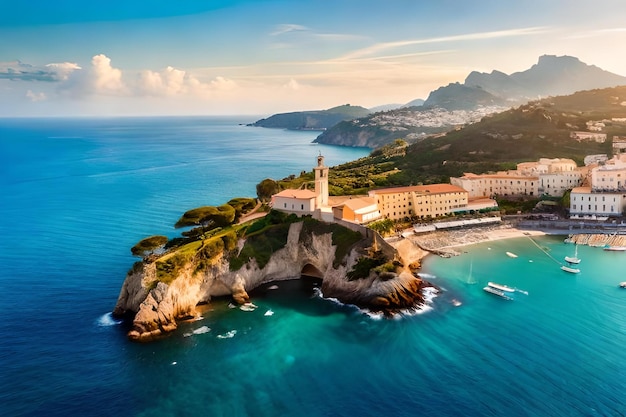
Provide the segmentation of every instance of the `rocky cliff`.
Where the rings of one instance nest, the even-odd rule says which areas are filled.
[[[177,328],[177,320],[196,316],[196,306],[210,302],[213,297],[230,296],[236,302],[241,304],[249,302],[248,292],[263,283],[297,278],[304,274],[316,276],[323,279],[321,288],[324,296],[336,298],[343,302],[391,314],[399,310],[417,307],[423,302],[422,291],[424,284],[414,272],[415,264],[409,265],[410,260],[403,260],[395,252],[395,259],[386,259],[388,268],[372,268],[366,276],[354,277],[354,268],[374,253],[380,258],[381,251],[374,251],[371,246],[373,241],[365,238],[352,246],[345,257],[338,263],[332,233],[316,234],[303,230],[303,221],[290,224],[285,246],[273,253],[261,269],[256,259],[252,258],[236,271],[231,270],[229,258],[241,251],[245,242],[240,241],[237,249],[231,252],[225,251],[214,257],[209,264],[204,263],[201,269],[193,259],[184,265],[168,283],[158,279],[156,261],[146,261],[137,264],[128,274],[120,292],[113,314],[117,317],[133,316],[133,329],[127,334],[131,340],[149,341]]]

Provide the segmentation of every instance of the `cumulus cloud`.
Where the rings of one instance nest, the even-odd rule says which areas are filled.
[[[208,83],[203,83],[195,77],[182,70],[170,66],[159,72],[149,70],[145,70],[139,73],[135,87],[136,92],[141,95],[158,96],[171,96],[188,94],[198,96],[203,96],[215,91],[228,91],[236,88],[237,84],[233,81],[223,77],[217,77]]]
[[[0,79],[6,79],[16,81],[30,81],[57,82],[66,80],[71,72],[81,68],[77,64],[68,62],[62,63],[49,64],[42,67],[21,62],[22,61],[12,61],[10,62],[0,62]]]
[[[102,53],[93,57],[91,62],[92,66],[91,69],[93,85],[97,93],[111,93],[115,94],[123,92],[125,90],[125,86],[122,80],[122,70],[111,67],[111,59]]]
[[[46,100],[47,97],[45,93],[41,92],[40,93],[36,93],[29,89],[26,94],[27,95],[25,96],[33,102],[37,102],[41,101]]]

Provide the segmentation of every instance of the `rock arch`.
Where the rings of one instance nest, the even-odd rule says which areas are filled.
[[[303,275],[316,278],[323,279],[324,275],[321,270],[314,265],[310,263],[306,263],[303,267],[301,271],[301,275]]]

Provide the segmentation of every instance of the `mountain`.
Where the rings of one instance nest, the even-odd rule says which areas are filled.
[[[293,112],[276,114],[265,119],[261,119],[249,125],[252,126],[271,128],[280,128],[294,130],[324,130],[329,128],[341,121],[355,119],[370,114],[370,110],[359,106],[353,106],[347,104],[325,110]]]
[[[527,70],[507,75],[498,71],[494,71],[490,74],[475,72],[470,73],[463,84],[469,87],[479,87],[495,96],[514,101],[525,101],[540,97],[571,94],[577,91],[626,85],[626,77],[614,74],[592,65],[585,64],[575,57],[565,56],[544,55],[539,58],[537,63]]]
[[[404,105],[398,107],[412,107],[421,106],[424,104],[424,100],[422,99],[415,99]]]
[[[453,83],[432,91],[422,106],[394,110],[384,113],[385,117],[380,117],[377,113],[351,121],[340,123],[329,129],[316,138],[315,142],[347,146],[364,146],[375,148],[400,138],[410,142],[419,140],[429,135],[447,132],[465,124],[477,121],[480,117],[502,111],[514,106],[542,97],[571,94],[578,91],[626,85],[626,78],[584,63],[573,57],[545,55],[539,57],[537,64],[526,70],[509,75],[495,70],[490,73],[472,72],[467,76],[463,84]]]
[[[403,107],[407,106],[405,105],[396,103],[392,103],[392,104],[381,105],[379,106],[373,107],[369,109],[372,113],[384,111],[394,110]]]
[[[502,106],[506,105],[506,100],[490,93],[479,86],[469,86],[458,83],[452,83],[445,87],[442,87],[430,93],[423,106],[428,107],[437,107],[449,110],[471,110],[481,106]]]
[[[466,172],[482,173],[514,168],[516,163],[537,160],[541,158],[570,158],[582,165],[585,156],[593,154],[612,154],[611,137],[626,135],[626,86],[582,91],[571,95],[554,97],[533,101],[518,107],[485,117],[480,121],[435,137],[430,137],[407,146],[401,142],[393,142],[375,150],[367,157],[333,168],[329,180],[333,192],[362,193],[367,189],[354,189],[355,185],[363,187],[425,184],[442,182],[447,184],[450,176],[459,176]],[[588,121],[602,121],[605,127],[601,133],[605,133],[608,139],[603,143],[587,140],[578,140],[570,136],[573,131],[585,130]]]

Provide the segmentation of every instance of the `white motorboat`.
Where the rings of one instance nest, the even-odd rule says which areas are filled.
[[[576,274],[580,273],[580,269],[570,266],[566,265],[562,265],[561,268],[563,271],[571,273]]]
[[[484,292],[485,291],[498,296],[506,300],[513,300],[513,297],[511,297],[509,292],[502,290],[496,288],[489,285],[488,285],[483,288]]]

